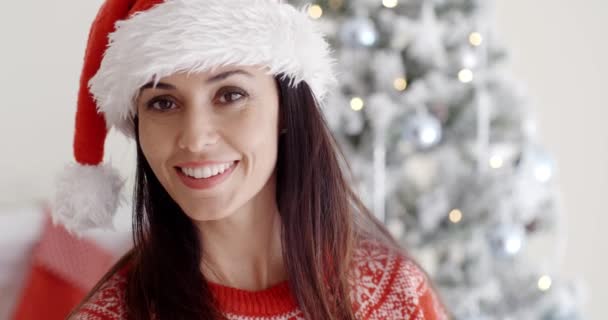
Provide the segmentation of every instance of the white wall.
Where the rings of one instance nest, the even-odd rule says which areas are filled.
[[[46,198],[51,194],[56,173],[67,163],[72,160],[72,141],[77,91],[89,26],[103,0],[72,1],[64,2],[24,0],[20,1],[0,1],[0,89],[2,104],[0,108],[0,181],[0,205],[5,207],[17,205],[32,199]],[[106,155],[123,168],[133,153],[124,154],[126,140],[114,139],[107,146],[111,151]]]
[[[568,244],[562,269],[565,275],[571,277],[584,277],[590,290],[587,308],[589,319],[607,319],[608,285],[608,243],[606,239],[608,223],[608,98],[608,84],[605,80],[608,72],[608,3],[604,0],[581,0],[577,1],[549,0],[507,0],[498,2],[498,32],[512,52],[511,71],[526,83],[536,109],[539,122],[539,133],[544,143],[557,159],[568,226]]]
[[[498,17],[499,33],[512,52],[512,72],[527,84],[537,108],[542,139],[557,159],[561,172],[562,189],[569,226],[569,243],[563,268],[565,275],[585,278],[591,291],[587,311],[590,319],[604,319],[608,316],[602,303],[608,300],[608,275],[608,242],[601,235],[608,222],[604,199],[608,197],[608,125],[608,113],[605,95],[608,86],[601,76],[608,74],[608,44],[604,33],[608,28],[608,2],[600,0],[559,1],[539,0],[532,1],[507,0],[498,2]],[[53,178],[57,171],[71,159],[71,145],[77,86],[89,25],[102,1],[96,0],[62,2],[22,0],[18,1],[0,1],[0,141],[0,207],[7,208],[51,195]],[[108,155],[126,172],[132,153],[125,153],[128,147],[121,139],[111,139]]]

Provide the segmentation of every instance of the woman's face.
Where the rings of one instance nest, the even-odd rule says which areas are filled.
[[[254,199],[262,191],[274,190],[274,171],[277,157],[279,114],[278,91],[274,78],[257,67],[223,67],[210,72],[187,74],[176,74],[161,79],[155,88],[150,84],[143,87],[137,100],[139,138],[142,151],[157,178],[171,196],[191,219],[198,221],[216,220],[228,216]]]

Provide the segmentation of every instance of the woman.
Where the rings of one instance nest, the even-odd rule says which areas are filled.
[[[102,163],[106,127],[114,127],[134,139],[138,148],[133,224],[134,248],[111,269],[71,315],[72,319],[447,319],[424,273],[399,248],[383,226],[374,219],[352,191],[341,169],[343,162],[321,114],[319,106],[335,81],[327,43],[307,16],[288,5],[268,0],[106,0],[91,30],[81,84],[76,129],[75,156],[80,165],[70,168],[63,179],[54,216],[74,232],[90,226],[107,226],[118,203],[116,196],[121,184],[118,175]]]

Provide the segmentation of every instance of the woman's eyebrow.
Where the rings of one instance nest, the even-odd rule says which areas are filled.
[[[239,70],[232,70],[220,73],[209,78],[204,81],[207,83],[211,83],[220,81],[224,80],[229,77],[237,74],[241,74],[249,77],[253,77],[253,75],[246,71],[238,69]],[[158,82],[155,87],[153,80],[141,87],[140,92],[146,89],[155,88],[163,89],[168,90],[174,90],[177,88],[169,83]]]
[[[177,88],[176,87],[170,84],[159,82],[155,86],[153,81],[150,82],[141,87],[140,92],[142,92],[146,89],[154,88],[158,88],[168,90],[174,90]]]
[[[250,73],[244,70],[238,69],[234,70],[232,70],[220,73],[209,78],[204,82],[209,83],[220,81],[225,79],[233,75],[240,74],[250,77],[254,76]]]

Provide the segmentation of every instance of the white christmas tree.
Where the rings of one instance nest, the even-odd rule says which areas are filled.
[[[557,274],[563,246],[564,225],[556,189],[556,169],[552,158],[544,151],[535,134],[535,122],[520,83],[505,72],[506,53],[496,37],[493,27],[493,0],[323,0],[306,7],[311,18],[318,19],[335,51],[340,87],[323,109],[326,117],[353,169],[362,198],[429,273],[454,319],[572,320],[581,319],[579,287],[561,280]]]

